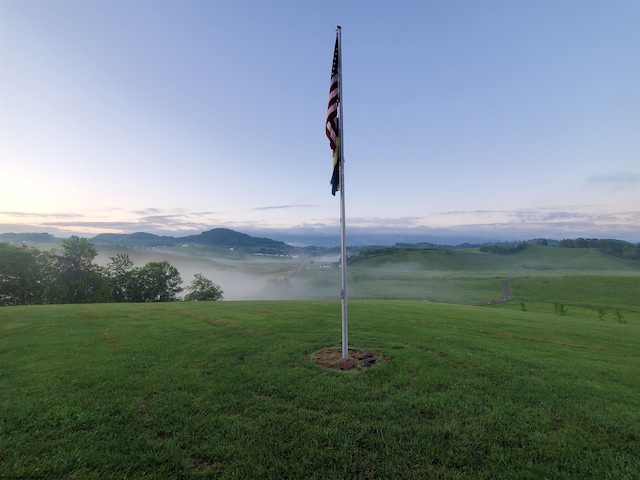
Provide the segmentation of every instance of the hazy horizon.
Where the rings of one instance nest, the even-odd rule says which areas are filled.
[[[552,228],[546,231],[534,228],[528,229],[511,230],[506,226],[462,226],[445,229],[416,228],[410,229],[351,227],[347,223],[347,245],[352,246],[385,245],[393,245],[397,243],[430,243],[440,245],[456,246],[463,244],[479,244],[495,242],[511,242],[526,241],[539,238],[554,240],[585,238],[615,239],[640,244],[640,232],[610,231],[605,235],[601,232],[584,230],[582,234],[572,235],[573,231],[568,231],[563,236],[562,231]],[[340,245],[340,236],[338,228],[303,227],[282,229],[231,228],[227,226],[211,226],[204,230],[182,231],[153,231],[139,230],[121,233],[127,234],[143,232],[161,236],[169,236],[178,239],[217,228],[226,228],[255,237],[261,237],[283,242],[296,247],[314,246],[323,247],[335,247]],[[79,232],[61,232],[49,229],[49,231],[30,229],[4,230],[0,224],[0,233],[48,233],[60,238],[67,238],[72,235],[88,238],[92,238],[96,235]]]

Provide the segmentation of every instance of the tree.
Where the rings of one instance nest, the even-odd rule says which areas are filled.
[[[554,303],[554,311],[555,313],[560,315],[563,316],[567,315],[567,309],[565,305],[561,303],[555,302]]]
[[[160,262],[150,262],[137,271],[137,276],[139,293],[133,301],[150,302],[168,302],[177,300],[177,294],[183,291],[182,285],[182,280],[177,269],[164,260]]]
[[[64,301],[64,288],[60,272],[59,257],[51,252],[41,252],[34,248],[29,249],[13,246],[8,243],[0,243],[0,306],[60,303]]]
[[[224,293],[219,285],[217,285],[205,277],[200,273],[196,273],[191,283],[186,289],[190,291],[184,298],[185,301],[215,301],[223,299],[223,293]]]
[[[41,303],[40,294],[40,290],[37,277],[38,273],[37,256],[39,252],[36,250],[29,250],[13,246],[8,243],[4,242],[0,244],[0,306],[21,305],[34,304]]]
[[[92,263],[98,251],[87,239],[73,236],[62,241],[62,254],[58,255],[55,251],[41,252],[35,249],[20,248],[6,243],[0,243],[0,306],[31,304],[62,303],[86,303],[113,300],[120,302],[161,302],[178,300],[177,296],[183,289],[179,271],[167,262],[150,262],[141,268],[136,268],[127,254],[120,254],[110,258],[111,262],[104,268]],[[197,288],[211,297],[212,291],[205,282]],[[222,292],[216,285],[210,284],[219,290],[216,300],[222,298]],[[209,281],[203,277],[202,281]]]
[[[110,257],[111,262],[107,265],[106,270],[112,285],[112,299],[117,302],[133,302],[140,297],[140,291],[138,277],[139,269],[135,268],[133,263],[127,254],[119,253],[114,257]]]
[[[62,253],[60,262],[65,270],[77,272],[90,270],[94,267],[93,260],[97,255],[97,251],[94,245],[89,242],[86,238],[81,238],[74,235],[67,239],[63,239],[61,243]]]
[[[65,299],[65,286],[61,277],[59,262],[59,258],[54,251],[48,251],[44,252],[39,252],[37,256],[37,282],[39,289],[40,301],[37,303],[50,304],[64,303]]]
[[[165,261],[159,262],[150,262],[140,268],[135,268],[133,262],[127,254],[120,253],[114,257],[110,257],[110,261],[107,265],[106,270],[112,286],[111,298],[117,302],[164,302],[177,300],[177,294],[183,290],[181,277],[177,269]]]
[[[84,303],[104,301],[110,297],[111,289],[106,274],[103,269],[92,262],[97,255],[96,247],[86,239],[74,235],[62,241],[62,255],[58,257],[58,263],[63,290],[62,303]]]

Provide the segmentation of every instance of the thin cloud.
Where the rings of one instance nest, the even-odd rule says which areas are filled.
[[[565,221],[580,220],[587,218],[593,218],[593,215],[581,212],[574,212],[558,211],[554,212],[534,211],[523,213],[515,212],[514,216],[518,217],[522,220],[548,223]]]
[[[138,220],[141,222],[150,223],[157,223],[167,225],[167,224],[182,223],[187,216],[182,214],[168,214],[163,215],[151,215],[142,217]]]
[[[121,230],[126,231],[131,230],[131,227],[138,227],[142,224],[135,222],[110,222],[106,221],[102,222],[98,221],[90,221],[84,222],[80,221],[76,222],[71,222],[67,221],[65,222],[59,221],[61,222],[42,222],[41,226],[60,228],[64,227],[69,228],[75,228],[84,229],[88,228],[95,229]]]
[[[84,216],[76,214],[54,213],[42,213],[20,212],[12,212],[0,211],[0,215],[5,215],[20,218],[81,218]]]
[[[257,211],[272,210],[277,210],[297,208],[313,208],[317,207],[317,205],[305,204],[294,204],[290,205],[270,206],[259,207],[256,207],[251,210]]]
[[[162,213],[162,210],[155,208],[147,208],[145,209],[132,211],[132,213],[139,215],[149,215],[158,214]]]
[[[396,228],[397,227],[412,227],[424,224],[424,217],[414,217],[408,216],[406,217],[352,217],[347,219],[347,225],[362,227],[375,227],[380,226]]]
[[[438,212],[437,215],[446,216],[465,216],[472,215],[485,217],[492,216],[492,215],[505,213],[504,211],[494,210],[479,210],[465,211],[459,210],[457,211],[452,211]]]
[[[44,229],[48,231],[52,230],[68,232],[70,231],[87,232],[100,232],[109,231],[113,233],[132,233],[144,231],[143,232],[164,235],[170,235],[179,232],[201,232],[214,228],[209,224],[194,222],[188,222],[166,221],[166,219],[159,218],[154,220],[123,222],[45,222],[30,225],[30,230],[40,230]]]
[[[604,186],[610,189],[628,189],[638,187],[640,186],[640,175],[630,172],[625,172],[614,171],[606,173],[592,176],[587,180],[587,184]]]
[[[639,211],[624,211],[601,213],[597,213],[598,206],[591,206],[579,211],[578,207],[563,207],[551,208],[547,207],[536,209],[492,210],[449,211],[435,213],[432,217],[461,217],[458,225],[499,225],[540,224],[579,223],[583,221],[594,223],[616,223],[631,224],[638,228]]]

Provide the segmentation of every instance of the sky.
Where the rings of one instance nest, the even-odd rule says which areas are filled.
[[[332,155],[324,130],[336,26],[342,26],[344,153],[347,244],[373,239],[456,242],[592,237],[640,241],[640,4],[637,0],[549,1],[372,1],[0,0],[0,232],[48,232],[59,236],[144,232],[182,236],[220,227],[296,243],[314,243],[313,238],[339,238],[340,198],[331,194]]]

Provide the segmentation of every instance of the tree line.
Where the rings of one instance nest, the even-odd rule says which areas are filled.
[[[627,259],[640,260],[640,243],[635,245],[626,241],[611,239],[582,238],[576,239],[563,239],[558,242],[558,248],[591,248],[596,249],[602,253]]]
[[[183,289],[180,272],[167,262],[149,262],[141,267],[136,267],[127,254],[120,253],[110,258],[110,262],[104,267],[93,263],[98,251],[86,238],[72,237],[62,240],[60,253],[55,250],[44,252],[34,248],[17,247],[6,242],[0,243],[0,306],[46,304],[116,302],[168,302],[180,300],[178,295],[186,289],[185,301],[204,301],[221,300],[224,294],[220,287],[198,272],[190,285]]]
[[[485,253],[502,254],[509,254],[516,253],[522,251],[530,245],[526,242],[522,242],[517,244],[497,244],[485,245],[480,247],[480,251]]]

